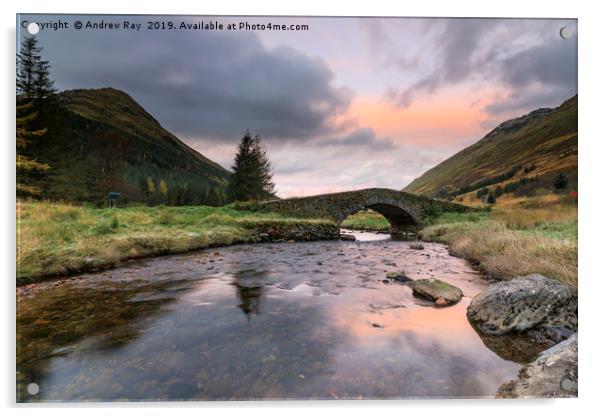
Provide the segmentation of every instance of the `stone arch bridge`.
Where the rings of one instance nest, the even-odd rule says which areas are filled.
[[[371,188],[361,190],[269,201],[262,204],[262,210],[270,212],[274,212],[302,218],[325,218],[330,219],[339,225],[349,216],[365,208],[369,208],[383,215],[391,223],[391,233],[415,232],[422,228],[427,217],[434,216],[443,212],[467,212],[473,209],[466,206],[445,201],[438,200],[401,191],[383,188]]]

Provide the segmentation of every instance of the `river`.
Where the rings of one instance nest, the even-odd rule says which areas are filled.
[[[356,233],[359,242],[340,241],[242,245],[128,263],[120,268],[20,288],[17,309],[18,401],[290,399],[492,397],[501,383],[515,377],[520,364],[489,349],[464,316],[469,301],[488,284],[465,260],[451,256],[444,245],[424,242],[424,250],[411,249],[408,242],[394,241],[384,234]],[[404,270],[412,279],[435,277],[462,288],[465,298],[453,307],[435,308],[430,302],[414,297],[406,284],[384,283],[386,272]],[[26,392],[31,382],[40,387],[36,395]]]

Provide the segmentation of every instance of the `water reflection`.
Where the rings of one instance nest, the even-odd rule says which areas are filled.
[[[103,400],[199,400],[265,398],[333,398],[468,397],[493,395],[500,383],[514,376],[518,367],[511,356],[497,355],[488,349],[466,320],[465,313],[469,299],[485,287],[478,274],[461,260],[450,256],[443,246],[425,243],[425,250],[411,250],[408,243],[385,240],[368,242],[331,242],[242,246],[150,260],[116,270],[66,281],[56,286],[52,283],[39,285],[19,302],[18,339],[19,399],[26,401]],[[412,278],[436,276],[461,288],[468,297],[451,308],[435,309],[429,303],[413,297],[407,285],[382,283],[385,272],[403,270]],[[24,386],[32,380],[42,387],[38,396],[27,396]]]
[[[239,284],[235,284],[237,292],[237,296],[241,303],[240,302],[238,306],[250,320],[252,314],[259,315],[260,313],[260,305],[263,287],[261,286],[243,286]]]

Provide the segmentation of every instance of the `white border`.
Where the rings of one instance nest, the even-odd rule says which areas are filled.
[[[1,253],[4,268],[2,298],[4,308],[1,387],[2,403],[9,411],[42,412],[46,415],[87,414],[106,414],[108,410],[120,414],[163,414],[173,407],[179,412],[199,414],[209,411],[267,414],[300,414],[342,411],[348,414],[364,414],[373,409],[381,415],[405,413],[472,414],[502,415],[532,413],[574,415],[600,411],[596,403],[602,373],[598,355],[601,341],[598,318],[600,313],[602,275],[598,270],[595,251],[599,243],[600,217],[598,213],[602,204],[601,177],[599,167],[602,163],[600,128],[602,110],[600,103],[602,95],[599,78],[602,73],[599,41],[602,37],[600,15],[595,8],[595,2],[506,0],[495,2],[469,0],[400,2],[373,0],[360,2],[350,1],[303,0],[295,3],[275,0],[240,0],[196,2],[177,0],[158,2],[142,2],[118,0],[91,1],[59,0],[23,0],[12,4],[2,3],[1,15],[4,52],[1,79],[4,93],[1,102],[2,125],[4,130],[1,173],[4,197],[2,205],[3,237]],[[453,400],[342,402],[268,402],[148,404],[119,404],[80,406],[15,406],[14,401],[14,263],[15,259],[14,190],[14,98],[15,16],[16,12],[27,13],[203,14],[262,15],[407,16],[476,17],[551,17],[579,19],[579,139],[580,209],[579,215],[580,343],[580,398],[573,400],[501,401],[479,400]]]

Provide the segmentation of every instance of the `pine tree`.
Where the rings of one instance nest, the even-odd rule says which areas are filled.
[[[239,201],[258,200],[266,199],[274,195],[275,186],[272,180],[272,176],[271,166],[267,156],[267,152],[263,145],[261,138],[258,135],[252,136],[248,130],[241,140],[235,160],[232,168],[234,172],[231,182],[231,188],[234,199]]]
[[[34,74],[34,89],[33,93],[36,100],[46,100],[54,98],[56,91],[54,87],[54,81],[50,79],[50,71],[49,73],[50,66],[49,62],[40,60],[37,65]]]
[[[563,172],[560,172],[556,177],[554,181],[554,188],[558,190],[566,188],[568,184],[568,179],[567,175]]]
[[[30,130],[30,124],[37,116],[37,112],[31,110],[33,106],[31,102],[19,102],[18,99],[16,110],[16,145],[17,149],[16,162],[16,167],[18,176],[17,185],[17,192],[25,194],[35,194],[39,193],[39,189],[35,187],[24,184],[20,177],[25,174],[33,172],[43,172],[49,169],[48,164],[40,163],[29,157],[24,155],[23,152],[29,142],[46,135],[46,129]]]
[[[48,61],[42,60],[41,53],[44,49],[39,47],[36,36],[25,37],[22,43],[21,48],[17,56],[17,95],[33,99],[37,101],[44,100],[51,98],[55,95],[54,81],[50,80],[50,65]]]
[[[22,43],[21,48],[17,56],[17,94],[29,97],[33,97],[34,87],[34,80],[37,64],[41,60],[40,56],[41,48],[37,46],[37,39],[33,36],[29,37],[26,37]]]

